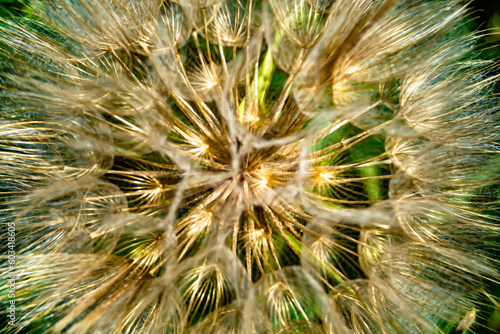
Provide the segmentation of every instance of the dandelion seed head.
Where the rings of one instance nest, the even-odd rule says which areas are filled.
[[[13,65],[1,71],[0,144],[0,221],[16,225],[19,285],[19,328],[28,333],[47,332],[88,333],[422,333],[445,332],[451,328],[473,328],[477,311],[486,298],[484,283],[497,275],[492,257],[497,247],[491,240],[498,236],[497,198],[498,192],[498,96],[493,93],[499,77],[489,74],[494,64],[476,59],[469,53],[478,37],[463,30],[468,10],[460,1],[198,0],[175,1],[85,0],[33,1],[31,18],[12,20],[1,27],[2,56]]]

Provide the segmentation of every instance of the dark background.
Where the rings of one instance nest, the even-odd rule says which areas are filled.
[[[475,19],[473,24],[476,29],[487,31],[489,35],[483,39],[484,46],[487,48],[486,55],[489,58],[496,58],[500,57],[500,0],[471,0],[471,7],[475,9],[475,11],[472,15]]]

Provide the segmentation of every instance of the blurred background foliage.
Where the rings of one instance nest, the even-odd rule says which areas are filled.
[[[21,12],[22,12],[23,5],[24,6],[22,2],[18,0],[0,0],[0,16],[3,17],[7,17],[11,15],[13,14],[11,13],[17,14]]]
[[[500,0],[471,0],[470,5],[474,10],[468,25],[471,31],[475,31],[479,30],[487,33],[480,41],[479,49],[482,50],[478,57],[485,59],[494,59],[500,63]],[[480,325],[474,329],[474,333],[483,334],[500,333],[500,307],[489,307],[478,312],[478,321]],[[30,15],[24,10],[25,4],[30,0],[0,0],[0,18],[7,18],[15,16]],[[490,285],[490,293],[500,299],[500,285],[496,284]],[[500,64],[495,72],[500,74]],[[0,24],[4,24],[1,20]]]
[[[473,16],[475,18],[472,24],[474,29],[486,30],[487,34],[483,40],[485,51],[485,56],[488,58],[500,58],[500,0],[471,0],[471,6],[476,9],[476,11]]]

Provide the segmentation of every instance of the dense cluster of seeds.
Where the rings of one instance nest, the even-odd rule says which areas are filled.
[[[306,333],[444,333],[465,331],[473,323],[478,304],[489,298],[482,283],[496,274],[492,256],[499,227],[494,210],[498,204],[500,119],[498,97],[491,91],[499,78],[487,74],[493,65],[470,56],[477,36],[465,32],[466,6],[458,0],[183,0],[34,0],[31,17],[6,23],[0,30],[1,51],[6,64],[1,75],[0,140],[0,221],[16,225],[17,326],[5,327],[6,333]],[[3,269],[0,278],[12,274]]]

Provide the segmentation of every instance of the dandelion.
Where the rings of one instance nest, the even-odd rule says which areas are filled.
[[[5,65],[1,74],[0,143],[0,218],[3,225],[16,223],[16,324],[3,327],[6,333],[436,333],[464,332],[474,325],[482,303],[496,303],[484,288],[487,280],[495,280],[497,261],[493,256],[499,228],[497,219],[500,123],[491,62],[478,60],[471,54],[477,37],[463,28],[469,12],[461,1],[281,0],[187,0],[183,1],[79,0],[32,1],[32,17],[5,22],[0,37]],[[3,280],[11,274],[5,255],[0,276]],[[3,233],[2,248],[8,247]]]

